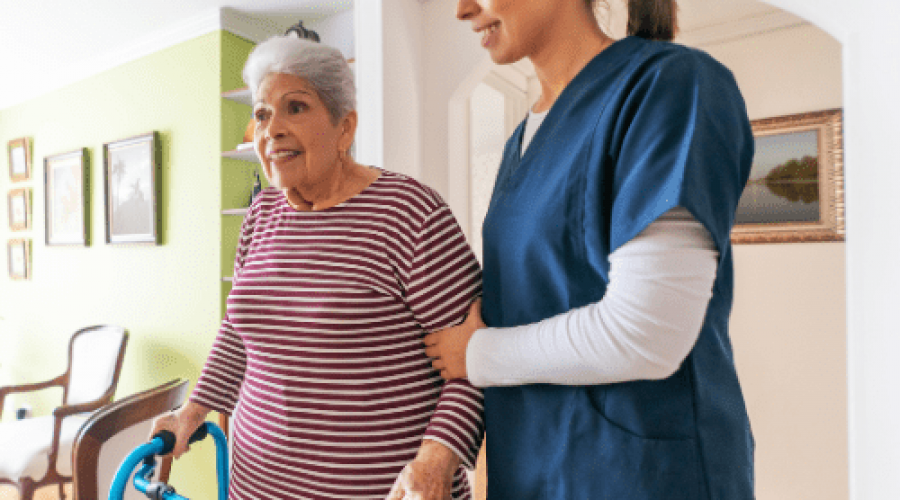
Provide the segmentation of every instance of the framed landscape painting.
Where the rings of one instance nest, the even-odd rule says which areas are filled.
[[[146,134],[104,144],[104,177],[106,213],[106,243],[139,243],[158,244],[160,240],[159,221],[159,173],[158,140],[156,131]]]
[[[45,236],[47,245],[89,245],[89,169],[87,163],[87,149],[80,149],[75,151],[59,154],[45,158]]]
[[[765,243],[843,241],[845,233],[844,216],[844,184],[841,110],[823,111],[752,121],[756,149],[750,178],[739,202],[732,238],[733,243]]]

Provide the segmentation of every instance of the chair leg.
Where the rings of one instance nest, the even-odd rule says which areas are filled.
[[[25,478],[19,481],[19,486],[20,500],[33,500],[35,489],[35,485],[34,481],[30,478]]]
[[[64,488],[65,483],[61,481],[58,485],[59,493],[59,499],[61,500],[66,500]]]

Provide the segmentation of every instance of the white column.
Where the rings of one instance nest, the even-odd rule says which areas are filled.
[[[356,160],[364,164],[384,167],[384,82],[382,0],[356,0],[354,7],[354,25],[355,35],[357,96],[359,120],[356,136]]]

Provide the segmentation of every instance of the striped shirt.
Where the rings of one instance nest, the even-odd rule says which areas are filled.
[[[483,434],[483,395],[465,380],[442,381],[425,354],[422,335],[460,323],[482,286],[479,266],[451,212],[437,193],[404,175],[383,171],[379,178],[353,198],[326,210],[303,212],[292,209],[281,192],[269,187],[256,198],[244,221],[235,260],[234,281],[221,327],[191,400],[233,417],[232,499],[384,499],[402,468],[414,458],[424,438],[438,441],[456,452],[464,466],[472,469]],[[471,498],[463,467],[455,474],[453,498]]]

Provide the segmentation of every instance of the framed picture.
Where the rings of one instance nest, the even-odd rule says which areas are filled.
[[[9,222],[10,230],[15,231],[29,230],[31,227],[31,188],[23,188],[11,190],[8,195],[8,202]]]
[[[9,167],[10,179],[14,182],[25,181],[31,179],[31,153],[30,140],[27,138],[20,138],[9,141],[8,146]]]
[[[844,192],[842,130],[842,113],[839,109],[758,120],[751,122],[756,142],[756,150],[750,178],[739,202],[732,238],[732,243],[816,242],[829,241],[843,241],[845,236]]]
[[[30,240],[26,239],[16,239],[8,241],[8,263],[9,275],[11,279],[22,280],[30,279]]]
[[[89,245],[89,169],[87,163],[87,149],[79,150],[46,157],[44,161],[45,207],[45,236],[47,245]]]
[[[160,168],[158,156],[158,139],[156,131],[145,134],[104,144],[104,155],[106,243],[141,243],[158,244],[160,240],[158,203],[159,199],[159,182]]]

